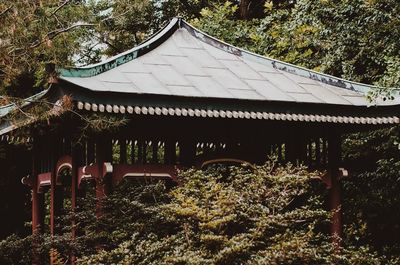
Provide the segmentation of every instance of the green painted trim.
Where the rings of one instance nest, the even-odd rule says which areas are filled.
[[[88,68],[75,68],[59,69],[57,70],[60,76],[65,77],[91,77],[102,73],[117,67],[120,65],[124,64],[138,57],[138,51],[133,51],[128,54],[124,55],[123,55],[110,61],[104,63],[100,65]]]
[[[42,91],[25,99],[22,99],[22,104],[21,102],[20,107],[24,107],[41,98],[50,90],[48,89],[43,91]],[[5,116],[9,113],[15,110],[17,106],[15,103],[11,103],[11,104],[0,106],[0,117],[4,117]]]

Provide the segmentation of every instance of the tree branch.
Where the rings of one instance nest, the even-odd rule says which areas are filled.
[[[69,0],[65,0],[62,4],[55,9],[49,16],[53,16],[61,9],[71,1]]]
[[[11,6],[10,6],[1,12],[0,13],[0,17],[7,13],[13,6],[12,4]]]
[[[55,30],[50,32],[46,34],[46,37],[49,39],[54,39],[56,36],[69,31],[75,28],[80,27],[90,27],[95,26],[95,24],[85,23],[82,24],[80,23],[72,25],[71,26],[66,28],[60,29]],[[34,43],[29,47],[31,48],[35,48],[42,44],[42,43],[46,41],[46,38],[45,38],[40,41],[38,41]]]

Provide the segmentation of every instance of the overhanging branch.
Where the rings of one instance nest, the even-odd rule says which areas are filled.
[[[50,32],[46,34],[46,38],[44,38],[40,41],[38,41],[34,43],[29,47],[31,48],[35,48],[42,44],[43,43],[48,39],[53,39],[57,36],[61,34],[69,31],[79,27],[92,27],[96,25],[97,24],[87,23],[80,23],[72,25],[71,26],[66,28],[60,29],[55,30]]]
[[[65,0],[62,4],[55,9],[49,16],[53,16],[61,9],[71,1],[69,0]]]
[[[8,7],[4,10],[0,12],[0,17],[7,13],[10,9],[11,11],[11,8],[14,6],[12,5]]]

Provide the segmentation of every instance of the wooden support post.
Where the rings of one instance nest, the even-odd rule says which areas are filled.
[[[320,140],[319,136],[318,138],[316,138],[315,142],[316,146],[315,147],[315,154],[316,166],[319,167],[320,167],[321,163],[321,151],[320,146],[321,148]]]
[[[84,160],[82,153],[83,149],[82,146],[78,146],[78,144],[74,144],[72,147],[72,158],[71,179],[71,208],[72,214],[75,214],[77,203],[78,181],[78,171],[81,161]],[[76,238],[76,225],[75,218],[73,215],[72,220],[72,224],[71,239],[73,242]],[[74,265],[75,263],[75,257],[73,253],[71,253],[71,264]]]
[[[176,145],[175,141],[171,140],[167,140],[165,143],[165,156],[164,163],[167,164],[175,164],[176,162]]]
[[[135,164],[135,142],[133,139],[131,142],[131,155],[130,160],[131,158],[131,164]]]
[[[120,151],[120,159],[119,163],[122,164],[126,164],[127,162],[127,149],[126,140],[124,138],[120,138],[122,139],[119,139]]]
[[[35,139],[33,146],[32,155],[32,173],[31,171],[32,180],[32,235],[36,236],[40,233],[43,228],[44,206],[44,199],[43,194],[38,194],[38,183],[37,179],[39,171],[38,151],[37,140],[39,139]],[[37,253],[37,248],[40,243],[34,240],[33,245],[33,249],[32,264],[36,265],[40,263],[39,253]]]
[[[158,162],[158,143],[157,141],[153,141],[152,144],[152,163],[155,164]]]
[[[185,166],[193,166],[194,164],[195,157],[196,153],[196,145],[194,141],[186,140],[187,141],[182,141],[180,147],[180,163]]]
[[[338,250],[341,244],[342,232],[342,227],[341,204],[341,192],[339,178],[339,166],[341,159],[341,143],[339,134],[331,134],[328,139],[328,166],[331,179],[331,187],[329,191],[329,202],[330,208],[333,212],[331,227],[331,233],[336,250]]]
[[[94,177],[96,178],[96,216],[98,217],[102,215],[101,202],[105,196],[109,195],[110,189],[110,184],[108,179],[104,178],[104,174],[103,170],[104,162],[107,162],[107,155],[109,159],[110,153],[107,152],[111,145],[107,143],[107,137],[101,134],[96,140],[96,161],[98,168],[98,176]]]
[[[325,166],[327,163],[327,141],[325,137],[322,140],[322,164]]]
[[[148,142],[146,141],[142,141],[142,163],[145,164],[147,163],[147,146]]]
[[[38,233],[40,230],[40,210],[39,199],[39,195],[37,191],[38,185],[37,177],[38,173],[37,168],[37,147],[35,143],[34,143],[33,147],[32,156],[32,173],[31,171],[33,181],[32,186],[32,234]]]
[[[312,166],[313,160],[313,143],[312,139],[309,139],[307,146],[308,149],[307,154],[308,152],[307,160],[307,164],[309,168]]]
[[[307,162],[307,142],[305,138],[300,138],[303,137],[305,136],[301,135],[302,136],[298,139],[296,141],[296,156],[299,162],[299,164]]]
[[[138,163],[144,164],[144,160],[145,160],[143,157],[143,148],[144,142],[141,140],[139,140],[138,143],[138,154],[137,159]]]
[[[87,149],[86,165],[88,165],[92,163],[94,163],[95,159],[95,147],[94,142],[92,138],[93,137],[89,138],[87,142],[87,146],[86,149]]]
[[[57,233],[56,228],[56,216],[59,216],[60,212],[63,207],[63,191],[62,187],[57,185],[57,172],[56,165],[59,155],[58,151],[59,145],[64,145],[64,152],[68,152],[70,145],[69,139],[65,139],[63,143],[60,138],[55,138],[58,136],[54,136],[54,138],[50,139],[51,144],[50,147],[51,149],[47,151],[50,157],[49,162],[50,169],[52,173],[51,177],[50,198],[51,198],[50,203],[51,204],[50,209],[50,231],[51,237]],[[54,163],[51,164],[50,160]]]
[[[294,137],[289,137],[286,142],[285,145],[285,159],[287,162],[291,162],[292,164],[296,165],[297,161],[296,160],[296,152],[295,139],[292,138]]]
[[[53,172],[51,175],[50,197],[50,232],[51,236],[53,236],[55,231],[55,209],[56,205],[55,201],[56,193],[56,177],[54,173],[55,171],[54,169]],[[55,166],[54,167],[55,169]]]
[[[282,143],[280,143],[277,145],[278,159],[278,160],[280,163],[283,162],[282,146]]]
[[[56,234],[57,234],[56,223],[56,217],[59,216],[61,211],[63,207],[63,192],[62,187],[57,185],[56,182],[56,175],[53,173],[51,177],[51,182],[50,195],[51,199],[50,216],[50,233],[52,236]]]
[[[105,153],[104,159],[105,157],[105,162],[112,162],[113,160],[113,145],[111,137],[107,136],[109,135],[104,135],[102,141],[103,139],[103,144],[105,149],[104,150],[104,155]]]

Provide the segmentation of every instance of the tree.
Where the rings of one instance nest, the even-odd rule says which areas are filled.
[[[38,89],[46,83],[45,70],[45,64],[52,63],[59,65],[67,65],[72,63],[74,55],[79,53],[81,49],[80,43],[84,42],[89,28],[93,27],[91,13],[85,1],[2,1],[0,4],[0,22],[2,26],[0,30],[0,87],[3,91],[2,94],[7,93],[19,96],[26,96],[35,92],[34,88]]]

